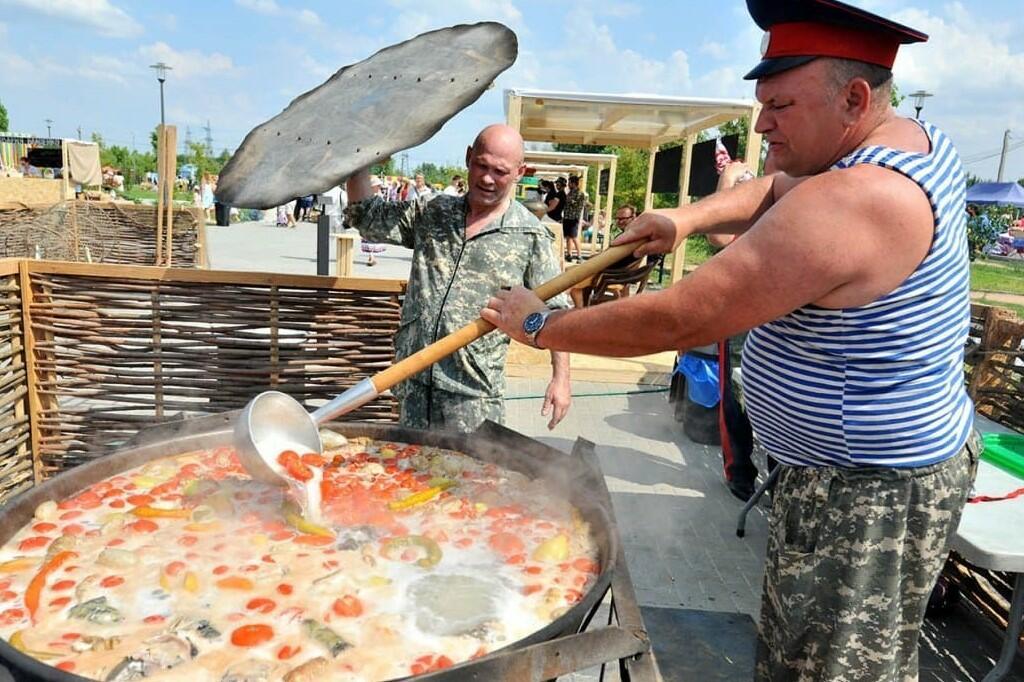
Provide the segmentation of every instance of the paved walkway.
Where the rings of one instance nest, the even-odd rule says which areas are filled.
[[[269,221],[235,223],[229,226],[207,225],[207,239],[211,269],[243,271],[259,271],[295,274],[316,275],[316,247],[317,227],[315,223],[303,222],[292,228],[279,228]],[[354,276],[365,277],[407,279],[411,263],[411,250],[389,244],[385,252],[376,256],[378,264],[372,267],[367,266],[365,258],[359,250],[359,238],[357,234]],[[336,272],[335,239],[330,242],[331,255],[330,275]]]

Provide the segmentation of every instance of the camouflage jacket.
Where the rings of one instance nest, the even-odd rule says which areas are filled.
[[[414,250],[408,288],[402,309],[400,327],[395,338],[397,360],[403,358],[476,319],[493,292],[503,286],[523,285],[531,289],[561,273],[554,252],[554,235],[514,199],[505,214],[467,241],[464,236],[468,206],[464,196],[436,195],[429,201],[390,202],[374,197],[348,206],[344,225],[357,229],[364,239],[401,245]],[[500,332],[492,332],[413,377],[414,381],[456,394],[474,397],[500,397],[504,392],[504,370],[509,338]],[[548,302],[554,307],[567,308],[570,300],[563,294]]]
[[[576,190],[568,193],[565,205],[563,211],[563,220],[577,220],[581,219],[587,200],[587,194],[582,190]]]

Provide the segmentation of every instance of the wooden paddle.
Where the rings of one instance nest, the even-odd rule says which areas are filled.
[[[409,378],[495,329],[493,325],[480,318],[416,352],[370,378],[378,394]],[[637,248],[638,244],[630,243],[611,247],[535,288],[534,293],[545,301],[606,269],[611,265],[628,256]]]

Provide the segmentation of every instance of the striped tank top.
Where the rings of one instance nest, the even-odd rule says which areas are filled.
[[[929,154],[912,153],[879,146],[860,148],[835,164],[832,169],[844,169],[859,164],[871,164],[903,174],[919,185],[928,197],[934,217],[934,237],[926,257],[899,287],[869,304],[857,308],[833,309],[807,305],[750,332],[742,357],[744,395],[755,434],[770,453],[783,463],[796,466],[886,467],[918,467],[940,462],[956,454],[966,441],[973,422],[973,407],[964,387],[963,362],[970,317],[969,274],[965,211],[965,179],[959,157],[948,137],[934,126],[920,123],[932,146]]]

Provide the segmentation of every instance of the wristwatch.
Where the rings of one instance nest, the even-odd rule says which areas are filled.
[[[539,347],[536,341],[536,337],[543,328],[548,318],[553,311],[550,308],[545,310],[534,312],[528,315],[523,321],[523,330],[529,341],[534,347]]]

